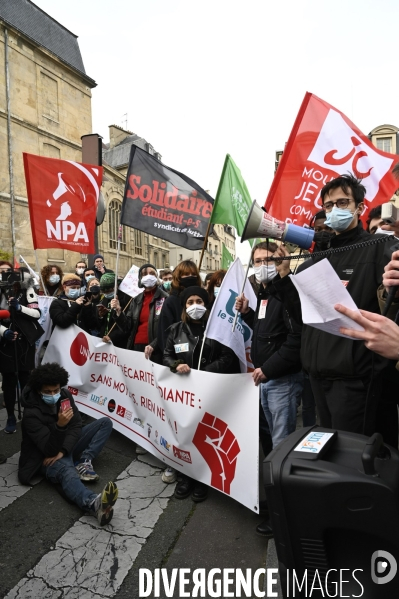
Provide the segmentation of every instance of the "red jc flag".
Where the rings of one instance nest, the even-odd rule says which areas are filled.
[[[308,224],[313,214],[322,209],[320,201],[320,191],[326,183],[340,175],[351,173],[361,180],[366,189],[365,206],[365,215],[373,207],[389,200],[398,187],[398,183],[391,172],[399,157],[376,149],[368,138],[342,113],[324,101],[312,94],[306,93],[279,165],[265,204],[265,210],[274,217],[284,221],[298,225]]]
[[[34,249],[62,248],[83,253],[91,253],[95,251],[94,242],[94,230],[98,199],[102,180],[102,167],[84,164],[76,162],[50,158],[23,153],[24,165]]]

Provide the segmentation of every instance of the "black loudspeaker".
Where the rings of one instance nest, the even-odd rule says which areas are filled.
[[[294,432],[276,447],[264,460],[264,477],[266,494],[274,533],[279,565],[280,580],[284,598],[327,597],[361,597],[365,599],[399,598],[399,452],[383,443],[381,435],[376,434],[369,439],[361,435],[315,427],[308,427]]]

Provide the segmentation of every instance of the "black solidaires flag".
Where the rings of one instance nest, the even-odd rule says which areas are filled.
[[[214,200],[199,185],[183,174],[165,165],[145,151],[133,145],[131,151],[121,215],[121,224],[132,227],[191,250],[197,250],[202,248],[212,210]]]

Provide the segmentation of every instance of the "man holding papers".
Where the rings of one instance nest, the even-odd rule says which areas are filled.
[[[303,367],[309,374],[320,420],[322,426],[363,434],[372,434],[376,429],[377,408],[382,394],[383,372],[388,360],[367,350],[363,342],[340,335],[339,328],[324,330],[313,321],[305,320],[302,336],[301,357]],[[382,243],[360,247],[330,254],[327,259],[358,308],[379,314],[377,288],[381,284],[384,266],[389,260],[392,249],[392,242]],[[331,238],[330,247],[338,249],[370,240],[371,236],[363,228],[359,219],[364,207],[365,187],[353,175],[343,175],[327,183],[321,191],[321,201],[327,216],[326,224],[332,228],[335,234]],[[286,277],[274,285],[276,292],[285,293],[286,306],[292,315],[299,319],[299,299],[296,289]],[[298,270],[298,274],[321,260],[316,257],[306,261]],[[332,298],[324,297],[325,308],[334,311]],[[312,292],[312,282],[307,289]],[[318,286],[314,277],[314,288]],[[314,293],[321,299],[319,291]],[[329,316],[324,316],[326,323]],[[339,313],[335,311],[336,318]]]

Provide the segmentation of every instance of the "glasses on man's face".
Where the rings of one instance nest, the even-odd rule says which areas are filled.
[[[351,199],[345,198],[341,198],[343,199],[338,199],[336,202],[328,201],[322,205],[326,213],[332,211],[333,207],[335,206],[338,208],[342,209],[346,209],[348,206]]]
[[[263,264],[265,265],[269,264],[270,260],[269,258],[264,258],[266,259],[255,259],[253,263],[254,263],[255,266],[259,266]]]

